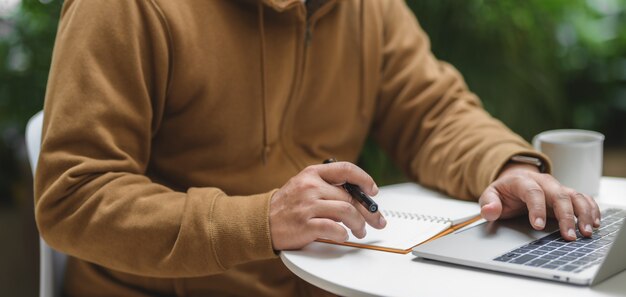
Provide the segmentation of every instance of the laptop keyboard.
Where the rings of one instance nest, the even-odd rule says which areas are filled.
[[[584,237],[577,231],[577,241],[566,241],[562,239],[558,230],[550,234],[502,255],[492,260],[522,265],[577,273],[595,265],[599,265],[609,249],[621,225],[626,216],[626,210],[614,209],[608,209],[602,213],[602,223],[600,228],[595,230],[591,238]]]

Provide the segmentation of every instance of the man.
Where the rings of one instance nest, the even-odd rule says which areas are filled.
[[[573,240],[576,216],[582,234],[589,236],[601,217],[592,199],[566,188],[533,165],[512,161],[515,155],[537,158],[549,166],[545,158],[482,109],[476,96],[469,92],[461,77],[450,65],[437,61],[431,53],[427,38],[402,0],[344,0],[311,1],[306,4],[298,0],[139,0],[65,1],[46,96],[42,149],[36,179],[36,218],[43,238],[53,247],[72,256],[67,267],[66,292],[75,296],[226,295],[317,295],[323,292],[292,275],[276,257],[280,250],[300,248],[320,237],[343,241],[348,233],[336,223],[341,220],[358,237],[365,236],[365,222],[379,229],[387,224],[380,213],[370,214],[338,186],[346,182],[355,183],[371,196],[377,194],[377,186],[365,172],[353,165],[368,135],[372,135],[412,180],[463,199],[479,199],[484,217],[490,220],[527,213],[532,227],[542,229],[548,214],[557,216],[563,237]],[[348,162],[316,165],[331,156]]]

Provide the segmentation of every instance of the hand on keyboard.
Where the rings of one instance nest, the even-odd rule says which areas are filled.
[[[545,226],[547,216],[553,216],[558,220],[561,236],[567,240],[576,240],[576,218],[578,222],[578,228],[583,236],[590,237],[594,228],[599,228],[601,216],[597,203],[590,197],[560,184],[555,178],[548,174],[543,174],[533,165],[510,163],[503,169],[496,180],[484,191],[479,200],[481,208],[481,214],[486,220],[491,221],[501,218],[508,218],[528,213],[530,223],[536,230],[542,230]]]

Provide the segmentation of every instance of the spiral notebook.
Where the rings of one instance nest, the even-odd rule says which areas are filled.
[[[413,247],[458,229],[480,219],[480,208],[476,202],[463,201],[431,193],[420,194],[412,193],[403,193],[402,189],[411,187],[411,184],[400,184],[382,189],[374,199],[378,204],[381,212],[387,220],[387,225],[383,230],[378,230],[368,225],[366,226],[367,236],[361,239],[355,238],[348,229],[349,238],[346,242],[340,243],[325,239],[318,239],[319,242],[357,247],[404,254],[409,253]]]

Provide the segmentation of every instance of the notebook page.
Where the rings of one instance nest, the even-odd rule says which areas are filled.
[[[348,242],[381,247],[404,250],[409,249],[414,246],[429,239],[450,227],[451,223],[445,220],[427,217],[415,214],[391,210],[382,210],[387,222],[385,229],[379,230],[367,225],[366,228],[367,235],[362,239],[356,238],[348,229],[349,237]]]
[[[438,193],[427,193],[403,192],[396,189],[389,191],[381,189],[380,193],[373,198],[378,204],[381,212],[387,220],[387,225],[382,231],[366,225],[367,236],[362,239],[355,238],[348,229],[349,242],[403,250],[408,249],[429,239],[452,226],[469,220],[480,214],[480,208],[477,202],[457,200]]]
[[[447,218],[455,225],[463,222],[475,217],[480,214],[480,208],[477,202],[458,200],[441,195],[433,194],[419,194],[397,193],[400,191],[387,191],[381,190],[379,194],[373,198],[377,203],[380,210],[401,210],[406,212]]]

